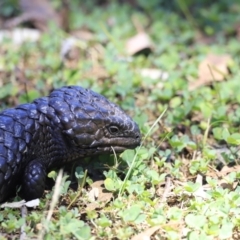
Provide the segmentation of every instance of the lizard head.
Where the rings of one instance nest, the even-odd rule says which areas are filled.
[[[115,152],[122,152],[126,149],[133,149],[140,145],[141,139],[140,131],[138,126],[122,109],[115,104],[111,102],[101,95],[90,90],[75,86],[68,87],[64,87],[57,90],[53,91],[49,97],[49,104],[55,111],[59,119],[62,129],[63,134],[70,140],[71,145],[75,148],[82,149],[87,153],[89,148],[91,154],[96,153],[112,152],[113,148]]]

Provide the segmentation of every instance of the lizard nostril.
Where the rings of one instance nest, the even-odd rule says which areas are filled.
[[[137,140],[140,139],[140,135],[136,135],[136,138]]]

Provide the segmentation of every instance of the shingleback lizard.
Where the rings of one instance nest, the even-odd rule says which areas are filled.
[[[55,90],[47,97],[43,97],[35,100],[31,103],[23,104],[13,108],[5,110],[0,113],[0,202],[7,200],[11,191],[15,190],[18,185],[22,185],[22,195],[24,199],[29,200],[41,197],[44,191],[47,172],[57,166],[69,164],[77,159],[103,153],[112,153],[112,147],[116,153],[122,152],[126,149],[132,149],[136,147],[140,144],[141,138],[140,132],[136,123],[116,105],[107,100],[105,97],[90,90],[75,86],[68,86]]]

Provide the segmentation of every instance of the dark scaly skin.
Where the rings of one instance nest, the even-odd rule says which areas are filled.
[[[75,86],[63,87],[52,92],[48,97],[44,97],[37,99],[32,103],[19,105],[15,108],[5,110],[0,113],[0,202],[7,200],[11,191],[16,189],[16,186],[22,185],[24,199],[29,200],[41,197],[44,191],[46,174],[50,169],[54,167],[68,164],[77,159],[103,153],[111,153],[113,147],[116,152],[120,152],[137,147],[141,142],[140,132],[137,124],[116,105],[110,102],[104,97],[92,91]]]

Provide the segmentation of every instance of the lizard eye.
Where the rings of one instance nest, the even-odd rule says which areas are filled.
[[[119,128],[116,126],[109,126],[109,129],[108,127],[110,134],[115,135],[119,133]]]

